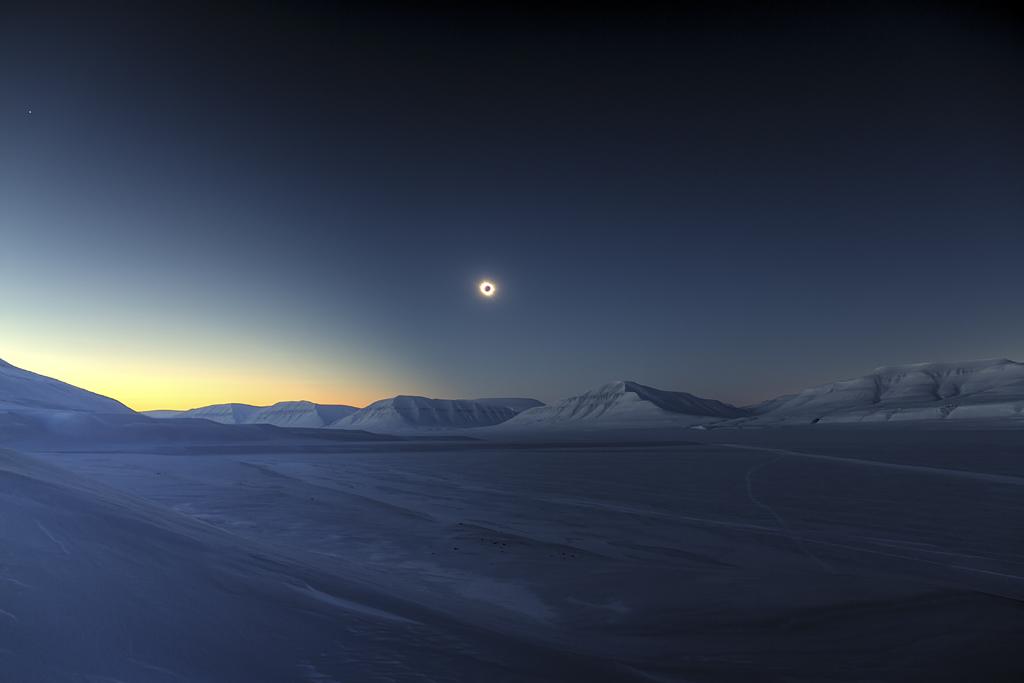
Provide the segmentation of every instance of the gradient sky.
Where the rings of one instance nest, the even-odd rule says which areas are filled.
[[[0,358],[121,399],[135,409],[190,407],[224,401],[263,403],[299,398],[359,405],[400,392],[453,398],[519,394],[551,401],[618,378],[745,403],[895,363],[1002,356],[1024,360],[1024,31],[1015,18],[969,4],[866,4],[876,9],[756,11],[742,4],[666,12],[649,6],[627,13],[508,11],[331,8],[314,3],[256,5],[232,15],[197,6],[83,3],[77,8],[4,2],[0,15]],[[484,301],[474,290],[483,276],[500,283],[499,297]]]

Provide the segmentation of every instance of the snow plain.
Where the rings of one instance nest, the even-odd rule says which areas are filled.
[[[647,443],[508,444],[434,441],[338,442],[325,445],[178,445],[5,454],[0,462],[3,568],[0,586],[0,666],[20,681],[887,681],[1017,681],[1024,675],[1024,434],[1016,430],[822,428],[710,430],[685,441]]]
[[[1017,405],[1019,364],[988,361],[966,367],[887,370],[788,399],[763,414],[792,413],[797,427],[690,395],[621,382],[547,408],[509,401],[415,405],[380,415],[445,426],[471,424],[517,408],[558,428],[442,430],[411,438],[337,429],[222,424],[204,419],[151,419],[103,397],[6,365],[0,367],[0,447],[0,495],[0,680],[24,683],[242,683],[386,681],[790,682],[1024,681],[1024,431],[1016,414],[978,419],[883,420],[844,425],[806,417],[886,404],[889,408],[956,400],[955,412],[969,406]]]

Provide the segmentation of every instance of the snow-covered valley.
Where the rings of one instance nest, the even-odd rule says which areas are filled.
[[[1024,677],[1024,434],[1016,417],[869,422],[807,421],[804,416],[870,403],[1016,401],[1015,365],[953,372],[890,373],[878,393],[861,392],[863,381],[810,392],[763,412],[623,381],[547,407],[512,398],[446,402],[384,401],[363,415],[376,426],[398,419],[394,435],[333,428],[230,424],[198,418],[155,419],[88,392],[9,367],[0,426],[0,463],[0,668],[6,680],[33,683],[448,681],[779,681],[1017,681]],[[764,423],[761,414],[801,414],[801,418]],[[509,429],[518,423],[556,423],[559,428]],[[439,429],[410,435],[429,420]],[[502,417],[497,427],[468,427]]]
[[[709,432],[709,442],[619,446],[604,444],[512,446],[425,442],[347,444],[324,453],[297,449],[255,453],[223,447],[4,454],[4,580],[0,585],[4,669],[24,680],[117,680],[142,681],[550,680],[771,681],[871,680],[1015,680],[1024,670],[1016,644],[1024,634],[1020,605],[1024,595],[1024,447],[1016,433],[922,432],[911,439],[889,439],[883,431],[835,430],[812,439],[775,432]]]

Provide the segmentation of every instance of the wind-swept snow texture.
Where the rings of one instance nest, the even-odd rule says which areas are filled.
[[[726,683],[944,683],[1024,681],[1024,494],[1022,441],[1014,430],[831,428],[690,431],[695,440],[673,444],[520,444],[400,441],[316,450],[181,449],[54,452],[34,456],[79,476],[65,485],[47,485],[23,468],[0,477],[0,610],[0,678],[19,683],[80,681],[262,683],[317,681],[370,682],[632,681]],[[129,501],[129,496],[162,508],[164,515]],[[98,483],[127,494],[114,499]],[[559,665],[553,654],[576,658]]]
[[[831,383],[769,401],[753,408],[753,417],[738,422],[766,425],[776,423],[830,423],[1003,418],[1024,419],[1024,364],[1005,359],[994,359],[952,363],[927,363],[882,367],[863,377]]]
[[[247,538],[197,519],[13,452],[0,450],[0,665],[0,680],[21,683],[218,683],[384,681],[501,681],[632,680],[590,657],[556,653],[507,634],[501,637],[389,592],[338,567],[328,571],[251,536]],[[149,477],[163,481],[162,471],[151,472]]]
[[[355,407],[344,405],[318,404],[308,401],[285,401],[269,406],[256,406],[238,403],[219,404],[183,411],[162,410],[148,411],[144,413],[157,419],[176,418],[192,418],[205,419],[224,424],[270,424],[282,427],[295,427],[312,428],[325,427],[355,412]]]
[[[71,385],[63,382],[18,368],[0,359],[0,411],[12,411],[21,412],[43,410],[53,410],[101,413],[132,413],[131,409],[115,400]]]

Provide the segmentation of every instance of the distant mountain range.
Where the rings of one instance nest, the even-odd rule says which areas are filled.
[[[392,434],[423,433],[494,425],[507,420],[522,411],[543,404],[533,399],[521,398],[492,398],[468,400],[435,399],[416,396],[398,396],[376,402],[362,409],[350,406],[317,404],[307,401],[293,401],[277,403],[271,406],[255,406],[237,403],[219,404],[184,411],[168,410],[144,411],[147,416],[159,419],[178,418],[193,418],[209,420],[223,424],[269,424],[281,427],[356,429]]]
[[[527,410],[497,427],[502,431],[610,429],[628,427],[677,427],[734,428],[791,425],[985,419],[1019,420],[1024,427],[1024,365],[1004,358],[953,363],[928,363],[882,367],[863,377],[826,384],[751,406],[739,407],[683,393],[662,391],[632,382],[615,382],[546,407]]]
[[[525,409],[533,409],[544,404],[532,399],[493,399],[459,400],[434,399],[416,396],[399,396],[376,402],[341,419],[329,426],[340,429],[359,429],[367,431],[391,434],[417,433],[493,426],[508,421]]]
[[[930,363],[882,367],[863,377],[830,383],[744,408],[682,392],[665,391],[629,381],[617,381],[549,405],[527,398],[491,398],[456,401],[404,395],[382,400],[361,409],[343,405],[323,405],[305,401],[282,402],[269,406],[222,404],[184,411],[147,411],[144,416],[160,419],[194,418],[229,425],[263,425],[362,431],[395,435],[460,433],[488,439],[524,433],[656,428],[740,428],[839,423],[864,423],[984,419],[1024,425],[1024,364],[1004,359],[951,363]],[[53,423],[56,415],[65,423],[75,415],[102,414],[137,415],[118,401],[0,362],[0,432],[24,424],[23,415]]]
[[[219,404],[188,410],[163,410],[143,411],[147,415],[158,419],[175,418],[190,418],[205,419],[224,424],[270,424],[283,427],[298,427],[319,428],[326,427],[358,410],[354,407],[345,405],[318,404],[307,401],[286,401],[267,406],[256,406],[238,403]]]
[[[750,415],[732,423],[764,425],[777,424],[880,422],[957,419],[1024,418],[1024,364],[1005,359],[992,359],[953,363],[927,363],[882,367],[863,377],[831,383],[767,401],[750,409]]]
[[[577,396],[568,398],[550,405],[529,409],[506,421],[504,428],[519,429],[595,425],[624,426],[697,424],[746,416],[747,412],[740,408],[715,400],[702,398],[686,393],[659,390],[630,381],[616,381]]]

